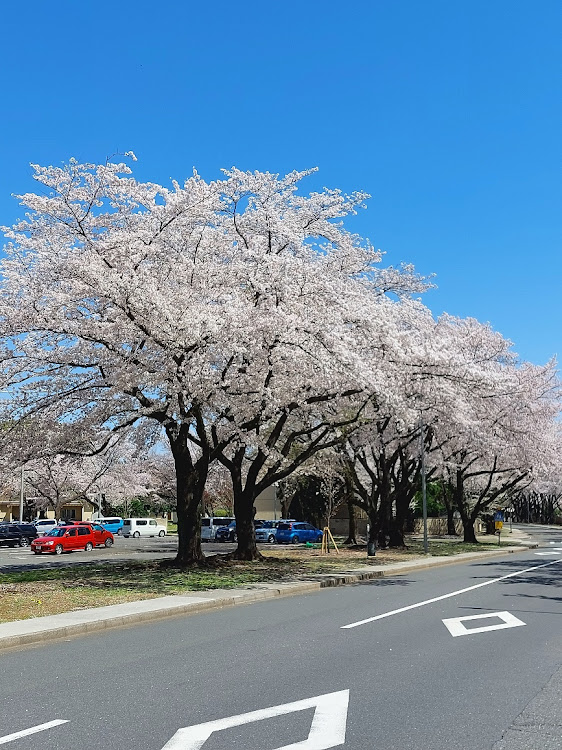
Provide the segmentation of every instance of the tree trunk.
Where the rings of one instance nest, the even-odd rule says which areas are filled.
[[[380,549],[386,549],[388,546],[388,542],[391,533],[392,505],[389,489],[384,480],[381,484],[380,495],[380,502],[378,516],[378,528],[377,541]]]
[[[405,548],[405,544],[404,535],[410,499],[410,495],[406,489],[402,488],[396,496],[396,511],[395,518],[391,518],[390,527],[390,532],[389,547],[394,548]]]
[[[344,544],[349,545],[357,545],[356,532],[356,522],[355,507],[352,501],[352,498],[348,495],[347,505],[348,507],[348,536],[344,543]]]
[[[477,544],[473,521],[464,500],[464,482],[462,470],[457,470],[456,475],[456,482],[454,496],[455,504],[460,513],[463,526],[463,541],[467,543],[472,543]]]
[[[175,564],[182,568],[202,563],[206,560],[201,547],[201,520],[203,495],[208,469],[208,462],[201,457],[194,466],[187,444],[180,435],[178,440],[169,439],[175,464],[177,496],[178,536],[178,550],[175,560]]]
[[[447,535],[452,536],[458,536],[457,534],[454,517],[454,506],[448,491],[451,485],[446,485],[445,482],[441,482],[443,502],[446,508],[447,516]]]
[[[255,514],[254,501],[254,497],[253,493],[246,491],[238,492],[234,491],[234,512],[236,520],[236,530],[238,546],[232,555],[233,559],[249,561],[264,559],[257,547],[255,536],[254,518]]]

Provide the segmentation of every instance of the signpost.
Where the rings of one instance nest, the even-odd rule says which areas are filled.
[[[500,545],[501,531],[503,527],[504,519],[504,512],[500,510],[495,513],[494,517],[495,527],[496,532],[498,535],[498,545]]]

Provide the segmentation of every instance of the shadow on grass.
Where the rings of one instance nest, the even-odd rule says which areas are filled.
[[[64,564],[47,568],[25,570],[0,574],[0,586],[31,583],[53,583],[58,582],[66,588],[111,589],[115,591],[133,591],[141,595],[148,593],[162,595],[184,591],[197,591],[238,587],[260,583],[287,582],[311,579],[314,575],[297,561],[275,560],[273,563],[269,561],[220,563],[215,560],[211,565],[183,570],[168,565],[161,561],[126,562],[103,564],[88,563],[70,567]]]

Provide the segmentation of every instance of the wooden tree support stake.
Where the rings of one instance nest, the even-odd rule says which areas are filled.
[[[326,554],[330,552],[329,546],[331,541],[335,550],[338,555],[339,551],[336,543],[330,531],[329,527],[324,527],[322,541],[321,554]]]

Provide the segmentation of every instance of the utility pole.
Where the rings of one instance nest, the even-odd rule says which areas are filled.
[[[420,411],[420,447],[421,469],[422,508],[423,520],[423,539],[424,553],[429,554],[428,544],[427,517],[427,503],[426,480],[425,458],[424,441],[422,416]]]
[[[24,494],[24,467],[23,463],[21,467],[20,485],[20,489],[19,512],[19,522],[22,523],[23,521]]]

